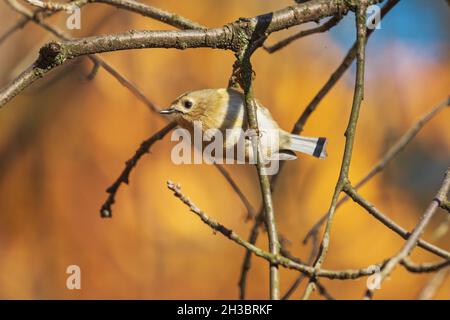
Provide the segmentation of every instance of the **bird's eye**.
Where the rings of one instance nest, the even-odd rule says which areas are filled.
[[[185,100],[183,103],[184,108],[189,109],[193,106],[193,102],[189,100]]]

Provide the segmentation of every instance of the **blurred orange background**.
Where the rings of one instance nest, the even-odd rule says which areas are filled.
[[[244,249],[208,228],[166,189],[166,180],[180,182],[183,191],[204,211],[246,239],[253,222],[245,222],[245,209],[232,189],[212,165],[172,165],[170,158],[172,143],[168,137],[153,146],[151,154],[145,156],[132,173],[130,185],[122,187],[117,195],[113,219],[100,219],[98,210],[106,198],[105,190],[116,178],[141,142],[166,124],[101,68],[93,81],[85,80],[92,63],[81,58],[58,69],[34,84],[0,111],[0,298],[13,299],[92,299],[96,298],[155,299],[233,299],[238,297],[238,282]],[[406,1],[393,10],[368,43],[366,87],[350,172],[352,182],[359,180],[396,140],[423,114],[448,96],[450,82],[449,37],[431,39],[435,51],[429,52],[401,37],[392,36],[390,26],[408,5],[431,6],[437,12],[445,10],[432,21],[440,29],[449,30],[449,10],[444,1]],[[344,133],[352,101],[354,70],[350,70],[324,100],[305,127],[303,135],[329,137],[329,156],[324,162],[305,156],[286,165],[273,196],[279,231],[290,240],[289,251],[306,260],[310,248],[300,243],[307,231],[328,208],[338,175],[344,144]],[[332,32],[305,38],[272,55],[260,50],[254,55],[255,91],[258,98],[269,109],[282,128],[289,130],[306,105],[338,66],[354,38],[354,28],[351,23]],[[449,111],[445,110],[426,126],[400,156],[361,190],[361,194],[407,230],[414,226],[439,187],[444,172],[450,161]],[[207,49],[174,50],[149,49],[102,54],[103,58],[139,87],[158,106],[165,107],[182,92],[195,89],[226,86],[234,59],[231,52]],[[367,267],[395,254],[405,242],[351,201],[339,209],[333,225],[330,249],[324,267],[335,269]],[[153,0],[146,3],[181,14],[208,26],[219,26],[243,16],[248,17],[289,6],[294,1],[171,1]],[[74,37],[121,32],[131,29],[169,29],[173,28],[153,20],[100,4],[90,4],[82,9],[82,29],[72,32]],[[3,86],[35,59],[40,46],[54,38],[37,26],[30,23],[1,46],[0,80]],[[432,274],[410,274],[399,266],[374,297],[381,299],[415,299]],[[248,283],[248,298],[268,299],[268,264],[263,260],[254,257]],[[228,165],[227,168],[257,209],[260,202],[259,184],[253,167]],[[360,299],[366,286],[366,278],[346,281],[324,279],[323,283],[335,298]],[[441,209],[427,229],[424,238],[449,251],[450,233],[434,241],[433,232],[447,217]],[[81,290],[67,290],[66,285],[66,267],[73,264],[81,267]],[[0,2],[0,33],[10,27],[20,17]],[[281,287],[283,293],[299,274],[290,270],[281,270]],[[412,257],[416,262],[435,261],[439,258],[415,248]],[[439,299],[450,299],[450,277],[435,296]],[[271,36],[266,43],[271,44],[298,30],[294,28]],[[60,13],[47,21],[64,27],[67,14]],[[267,249],[266,234],[262,234],[257,245]],[[300,298],[304,288],[303,284],[291,298]],[[420,16],[410,18],[409,23],[420,23]],[[318,293],[312,298],[323,299]]]

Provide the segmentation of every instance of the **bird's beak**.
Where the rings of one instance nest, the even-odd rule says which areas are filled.
[[[172,108],[167,108],[169,109],[164,109],[158,112],[161,114],[171,114],[177,111],[178,110],[176,110]]]

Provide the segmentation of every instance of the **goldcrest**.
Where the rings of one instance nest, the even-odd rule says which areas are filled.
[[[168,109],[160,111],[161,114],[167,115],[177,122],[179,126],[192,133],[196,124],[201,124],[201,129],[204,134],[210,135],[207,139],[211,142],[211,132],[220,132],[223,136],[223,147],[224,151],[235,146],[240,135],[247,130],[248,126],[244,101],[244,95],[239,91],[229,88],[221,88],[219,89],[206,89],[184,93],[175,100]],[[297,158],[294,151],[305,153],[322,159],[326,157],[326,138],[305,137],[289,133],[281,129],[266,108],[256,101],[256,113],[259,130],[262,135],[260,140],[262,153],[268,160],[293,160]],[[246,159],[254,155],[251,139],[245,139],[245,155]],[[267,143],[267,141],[277,141],[277,143]],[[263,139],[266,134],[268,139]],[[208,145],[208,141],[203,142]]]

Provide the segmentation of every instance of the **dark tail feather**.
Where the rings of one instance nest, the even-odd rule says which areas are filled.
[[[297,135],[291,134],[290,137],[290,144],[288,147],[288,149],[308,154],[321,159],[325,159],[327,155],[326,151],[327,139],[323,137],[315,138],[309,137],[305,137]]]

